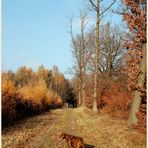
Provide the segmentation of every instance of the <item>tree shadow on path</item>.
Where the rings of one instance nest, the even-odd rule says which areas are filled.
[[[96,148],[94,146],[89,144],[85,144],[85,148]]]

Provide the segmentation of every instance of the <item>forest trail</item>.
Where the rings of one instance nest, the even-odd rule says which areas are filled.
[[[127,125],[126,121],[112,118],[106,115],[102,115],[94,114],[91,110],[83,108],[78,108],[74,109],[58,109],[49,111],[44,114],[29,118],[21,121],[13,126],[6,128],[2,131],[2,147],[5,148],[63,148],[67,148],[66,140],[58,141],[59,135],[64,131],[67,133],[83,137],[85,143],[87,148],[146,148],[146,137],[144,134],[138,133],[135,130],[127,129],[126,125]]]

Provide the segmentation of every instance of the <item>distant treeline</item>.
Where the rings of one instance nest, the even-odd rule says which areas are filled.
[[[54,66],[52,70],[49,70],[41,66],[38,68],[37,72],[35,72],[30,68],[26,68],[25,66],[21,66],[16,72],[9,71],[5,72],[2,72],[2,126],[5,126],[11,124],[12,122],[31,115],[39,114],[53,108],[58,108],[62,107],[63,103],[67,101],[69,99],[74,99],[74,95],[72,86],[71,86],[69,81],[65,79],[63,74],[61,74],[56,66]]]

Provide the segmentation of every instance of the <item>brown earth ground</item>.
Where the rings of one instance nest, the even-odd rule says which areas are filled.
[[[64,131],[70,134],[80,136],[84,139],[85,145],[86,148],[146,148],[146,135],[143,134],[131,129],[127,129],[127,121],[114,119],[106,115],[106,116],[102,115],[94,114],[91,110],[83,108],[77,108],[75,109],[60,109],[52,110],[41,115],[23,120],[12,126],[7,128],[3,129],[2,134],[2,148],[68,148],[65,140],[58,141],[59,135]]]

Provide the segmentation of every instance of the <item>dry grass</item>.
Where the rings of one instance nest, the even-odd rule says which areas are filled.
[[[94,113],[90,110],[85,108],[79,108],[77,109],[59,109],[48,112],[42,115],[24,120],[12,127],[7,128],[3,130],[2,135],[2,140],[3,148],[12,146],[15,148],[17,148],[21,146],[27,148],[39,147],[42,148],[55,148],[56,144],[58,148],[66,148],[67,146],[64,140],[59,142],[58,139],[59,134],[63,131],[66,131],[67,133],[77,135],[83,137],[85,143],[93,147],[98,148],[146,148],[146,135],[139,133],[135,130],[127,129],[126,125],[126,121],[122,120],[116,120],[108,116],[100,115]]]
[[[100,148],[113,148],[117,147],[122,148],[145,148],[146,146],[146,139],[145,135],[138,133],[135,130],[127,129],[126,125],[127,125],[126,121],[122,120],[117,120],[113,119],[108,116],[96,115],[93,112],[92,114],[90,110],[89,114],[87,109],[79,114],[76,115],[79,116],[77,121],[79,125],[79,130],[87,143],[90,143],[94,145],[95,147]]]

